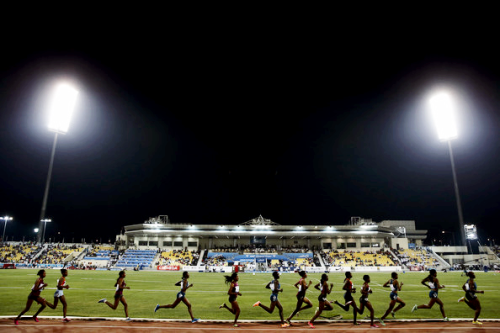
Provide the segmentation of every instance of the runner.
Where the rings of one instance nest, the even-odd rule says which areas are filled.
[[[40,307],[33,317],[34,321],[39,322],[37,316],[44,310],[47,305],[52,308],[54,306],[48,302],[40,296],[41,292],[48,284],[45,284],[43,279],[46,275],[45,270],[39,270],[37,274],[39,276],[35,282],[31,290],[32,290],[28,297],[25,308],[18,316],[14,321],[15,325],[18,325],[18,322],[22,315],[27,312],[30,308],[34,300],[41,305]]]
[[[374,325],[373,319],[374,321],[374,311],[372,306],[368,298],[369,294],[373,293],[369,285],[370,281],[370,279],[369,275],[364,275],[363,277],[364,283],[361,290],[360,305],[360,309],[359,307],[358,312],[361,316],[363,313],[366,306],[370,312],[370,316],[371,322],[370,327],[373,328],[379,328],[379,326],[375,324]]]
[[[266,288],[271,289],[272,293],[270,298],[271,302],[270,307],[265,306],[259,301],[254,304],[253,307],[259,306],[270,314],[272,314],[276,306],[278,308],[281,321],[281,326],[284,328],[290,326],[283,320],[283,308],[281,304],[278,299],[278,293],[283,291],[279,282],[280,274],[276,271],[272,273],[274,280],[273,280],[267,284]]]
[[[68,272],[65,268],[60,270],[62,276],[57,281],[57,289],[55,293],[54,294],[54,302],[52,307],[49,303],[48,306],[54,309],[57,307],[59,299],[60,300],[63,306],[63,322],[68,322],[71,320],[66,317],[67,313],[67,305],[63,291],[63,289],[69,289],[69,285],[66,284],[66,277],[68,276]]]
[[[328,278],[327,274],[322,274],[320,282],[314,286],[314,287],[321,292],[318,298],[319,303],[319,307],[317,309],[315,314],[312,319],[307,323],[311,328],[315,328],[314,324],[314,320],[318,318],[325,309],[329,311],[333,310],[331,303],[327,299],[327,295],[331,294],[333,284],[328,285]]]
[[[186,290],[191,287],[193,287],[193,284],[189,284],[188,279],[189,279],[189,275],[187,271],[183,271],[182,280],[174,284],[181,287],[181,290],[177,293],[177,297],[175,301],[171,304],[165,305],[161,305],[157,304],[154,310],[155,314],[160,308],[174,308],[182,301],[187,307],[189,313],[191,317],[192,323],[195,323],[199,321],[199,319],[193,316],[190,303],[185,296]]]
[[[104,298],[98,301],[98,303],[104,303],[108,305],[111,309],[116,310],[120,301],[123,304],[126,318],[127,321],[131,321],[131,319],[128,314],[128,305],[123,294],[123,289],[130,289],[130,287],[126,286],[125,280],[123,279],[127,276],[126,275],[125,271],[120,271],[119,273],[119,277],[115,283],[116,289],[115,293],[114,298],[115,299],[114,304],[112,304]]]
[[[469,278],[466,282],[462,287],[465,292],[465,297],[461,297],[457,302],[465,302],[469,307],[475,311],[474,319],[472,323],[476,325],[481,325],[483,324],[477,320],[479,316],[481,311],[481,306],[479,300],[475,294],[480,293],[484,294],[484,291],[477,290],[477,285],[474,280],[475,280],[475,275],[473,271],[466,273]]]
[[[412,307],[412,312],[416,311],[419,309],[431,309],[436,301],[440,306],[440,310],[442,314],[444,321],[449,321],[445,314],[443,302],[439,299],[438,294],[438,290],[444,288],[445,286],[439,284],[439,280],[437,278],[437,273],[435,269],[431,269],[427,277],[421,281],[422,284],[430,289],[429,296],[430,300],[428,304],[424,304],[420,305],[415,304],[413,308]],[[425,283],[428,282],[428,284]]]
[[[348,311],[350,306],[354,307],[353,308],[353,318],[354,316],[353,323],[355,325],[359,325],[359,323],[357,323],[357,314],[359,311],[353,297],[352,298],[352,294],[356,292],[356,288],[354,288],[354,285],[351,280],[352,276],[351,272],[345,272],[345,276],[343,290],[345,290],[344,297],[344,299],[346,303],[343,305],[339,303],[339,302],[335,300],[334,303],[341,307],[344,311]]]
[[[292,313],[285,321],[291,326],[291,319],[297,314],[301,311],[312,307],[312,303],[305,295],[307,290],[312,283],[312,281],[309,281],[309,284],[306,284],[307,275],[305,271],[300,271],[299,274],[301,277],[298,282],[293,285],[299,290],[296,296],[297,300],[296,309]],[[303,303],[307,304],[301,307]]]
[[[395,313],[406,305],[398,296],[398,291],[400,291],[403,285],[403,281],[399,285],[398,278],[398,273],[394,272],[390,274],[392,278],[385,283],[383,287],[391,287],[391,292],[389,296],[391,301],[389,307],[383,316],[379,320],[382,325],[385,326],[385,324],[383,321],[390,313],[394,319]],[[400,304],[393,310],[396,303]]]
[[[239,291],[239,286],[238,284],[239,278],[237,273],[234,273],[230,276],[225,276],[225,283],[230,285],[228,292],[229,297],[229,301],[231,305],[231,309],[224,303],[218,307],[220,308],[218,309],[225,308],[230,312],[235,315],[235,319],[233,325],[235,327],[239,327],[239,324],[237,322],[240,312],[240,310],[237,300],[236,302],[237,297],[243,295]]]

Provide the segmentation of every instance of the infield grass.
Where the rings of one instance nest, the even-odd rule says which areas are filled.
[[[161,309],[154,313],[155,304],[171,304],[180,288],[173,285],[181,278],[182,272],[138,271],[127,271],[126,284],[132,289],[123,291],[129,307],[130,318],[190,319],[186,307],[182,302],[174,309]],[[122,304],[114,311],[104,304],[97,304],[98,299],[106,298],[113,303],[114,284],[118,276],[118,271],[78,271],[70,270],[67,279],[70,289],[64,291],[68,305],[68,316],[95,317],[123,317],[124,313]],[[191,303],[194,317],[208,320],[231,320],[235,317],[225,309],[217,309],[224,301],[229,305],[227,292],[228,288],[221,273],[198,273],[192,272],[189,281],[194,286],[188,289],[186,296]],[[271,273],[239,273],[239,283],[242,296],[237,298],[241,309],[240,319],[279,320],[278,308],[273,314],[269,314],[259,307],[251,307],[258,300],[269,307],[270,290],[264,287],[272,278]],[[0,270],[0,315],[18,315],[25,306],[28,294],[37,277],[35,269],[18,269],[14,270]],[[441,318],[438,303],[431,310],[419,310],[411,314],[413,304],[428,304],[428,289],[419,283],[428,274],[420,272],[399,273],[399,281],[405,283],[399,295],[406,303],[406,307],[397,312],[396,318]],[[466,280],[459,272],[439,273],[438,280],[447,287],[440,290],[439,297],[444,302],[446,314],[449,318],[473,318],[474,312],[465,304],[456,301],[465,294],[461,287]],[[481,318],[500,318],[500,312],[495,303],[500,295],[500,274],[476,272],[476,281],[479,290],[485,290],[485,294],[478,294],[482,307]],[[375,317],[381,317],[388,307],[390,289],[381,287],[390,277],[390,273],[370,273],[372,293],[370,299],[375,311]],[[295,309],[297,289],[292,285],[300,279],[297,273],[283,273],[280,280],[284,292],[279,294],[279,299],[284,309],[285,318]],[[313,282],[306,295],[313,302],[313,308],[303,311],[295,320],[310,320],[318,304],[317,297],[320,293],[312,287],[319,282],[321,274],[308,274],[308,279]],[[333,291],[328,299],[344,302],[342,289],[344,273],[329,273],[329,282],[334,283]],[[57,279],[61,276],[59,270],[46,270],[47,274],[45,281],[49,286],[42,292],[42,296],[52,303]],[[353,282],[358,291],[354,296],[358,305],[359,293],[364,272],[353,272]],[[334,311],[322,313],[326,315],[341,314],[346,320],[353,317],[352,310],[346,312],[334,305]],[[62,315],[62,304],[55,311],[47,307],[40,315]],[[35,302],[25,315],[33,315],[39,307]],[[366,309],[364,315],[357,315],[360,320],[370,313]]]

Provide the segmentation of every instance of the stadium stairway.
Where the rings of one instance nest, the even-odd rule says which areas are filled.
[[[202,269],[200,268],[204,267],[204,265],[202,259],[204,257],[205,251],[203,248],[200,253],[199,260],[198,258],[197,268]]]
[[[393,261],[397,261],[399,264],[401,266],[407,269],[408,268],[404,265],[402,263],[399,257],[388,247],[383,249],[385,250],[383,251],[388,251],[393,257]]]
[[[321,255],[318,253],[320,252],[316,253],[316,257],[317,257],[321,265],[322,270],[325,270],[326,272],[327,269],[325,265],[323,260],[322,259]]]
[[[433,248],[430,248],[428,252],[431,254],[431,257],[437,260],[441,266],[440,270],[447,270],[451,268],[451,265],[447,262],[440,256],[431,249]]]

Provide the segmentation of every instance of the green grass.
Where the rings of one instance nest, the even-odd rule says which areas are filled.
[[[179,289],[173,284],[180,280],[181,272],[139,272],[127,271],[126,283],[132,289],[123,291],[129,306],[129,313],[132,318],[153,318],[190,319],[185,306],[182,302],[174,309],[161,309],[156,313],[152,312],[156,304],[168,304],[173,302]],[[64,291],[68,305],[68,315],[87,317],[121,317],[125,315],[121,304],[115,312],[105,305],[96,302],[103,297],[113,302],[114,284],[118,275],[118,271],[70,271],[67,279],[70,289]],[[194,317],[205,319],[234,319],[233,315],[224,309],[219,310],[218,306],[228,300],[227,292],[228,287],[224,282],[223,274],[215,273],[191,273],[190,281],[194,286],[188,290],[186,296],[192,304]],[[18,315],[24,307],[31,287],[36,279],[36,270],[26,269],[0,270],[0,315]],[[259,300],[269,306],[270,291],[264,287],[272,278],[270,273],[262,274],[241,273],[239,282],[242,295],[237,299],[241,309],[240,319],[279,320],[277,308],[273,314],[269,314],[259,307],[253,308],[252,304]],[[408,305],[398,312],[396,318],[442,318],[437,304],[431,310],[420,310],[411,314],[411,309],[414,304],[428,304],[428,289],[419,284],[426,273],[409,272],[400,274],[400,282],[404,282],[403,290],[398,294]],[[451,318],[473,318],[473,311],[463,303],[457,303],[457,299],[464,295],[461,287],[466,279],[460,276],[460,272],[438,273],[439,282],[447,286],[439,294],[444,303],[447,316]],[[475,274],[479,290],[485,290],[485,294],[478,294],[482,307],[481,318],[499,318],[499,313],[496,304],[500,289],[499,283],[500,275],[491,272]],[[370,273],[372,293],[369,298],[374,308],[376,317],[382,316],[389,304],[389,288],[381,287],[390,277],[390,273]],[[292,285],[299,280],[298,274],[286,274],[282,275],[280,280],[284,291],[279,297],[286,318],[293,310],[296,303],[296,290]],[[318,291],[313,288],[322,274],[311,274],[307,277],[314,282],[306,294],[315,306],[300,313],[299,320],[309,319],[313,316],[317,303]],[[49,286],[41,295],[52,302],[56,281],[60,276],[59,270],[47,270],[45,281]],[[329,277],[334,286],[330,300],[336,299],[343,302],[342,282],[344,277],[343,273],[330,273]],[[354,298],[358,302],[363,273],[354,273],[353,281],[358,290]],[[57,310],[46,308],[41,315],[62,315],[62,307],[59,303]],[[352,311],[346,312],[337,307],[330,313],[343,315],[344,319],[352,319]],[[35,303],[26,315],[33,315],[38,307]]]

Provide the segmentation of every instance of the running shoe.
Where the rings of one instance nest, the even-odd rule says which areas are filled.
[[[354,322],[353,325],[362,325],[358,322]]]
[[[17,319],[15,320],[14,321],[15,325],[18,325],[19,323]],[[474,322],[473,321],[473,323],[474,323]]]
[[[161,305],[157,304],[154,310],[155,314],[157,311],[160,307],[160,306]]]
[[[462,297],[458,299],[458,303],[463,302],[465,301],[465,297]]]
[[[192,323],[195,323],[199,321],[199,319],[198,318],[194,318],[192,321]]]
[[[67,318],[63,318],[62,322],[70,322],[71,320]]]
[[[260,305],[261,303],[262,302],[258,301],[252,305],[254,306],[252,307],[256,307]]]
[[[383,320],[382,319],[378,319],[378,320],[382,326],[386,326]]]
[[[218,309],[223,309],[221,308],[225,307],[225,303],[224,303],[218,307],[220,308]]]
[[[315,328],[315,326],[313,325],[314,324],[309,321],[308,324],[310,328]]]
[[[477,321],[473,321],[472,324],[477,325],[482,325],[482,322]]]
[[[370,325],[371,328],[379,328],[379,326],[375,324]]]
[[[289,324],[285,322],[285,323],[282,324],[281,327],[284,328],[291,326]]]
[[[412,313],[418,310],[418,306],[419,305],[415,304],[411,311]]]
[[[444,320],[442,321],[449,322],[449,318],[447,317],[446,317],[442,319]]]
[[[100,303],[105,303],[107,301],[104,297],[103,299],[101,299],[97,302]]]
[[[38,318],[35,316],[33,316],[33,318],[35,322],[39,322]]]
[[[129,316],[128,318],[127,316],[126,321],[132,321],[132,320]]]
[[[239,323],[238,325],[237,323],[232,326],[234,327],[239,327]]]

